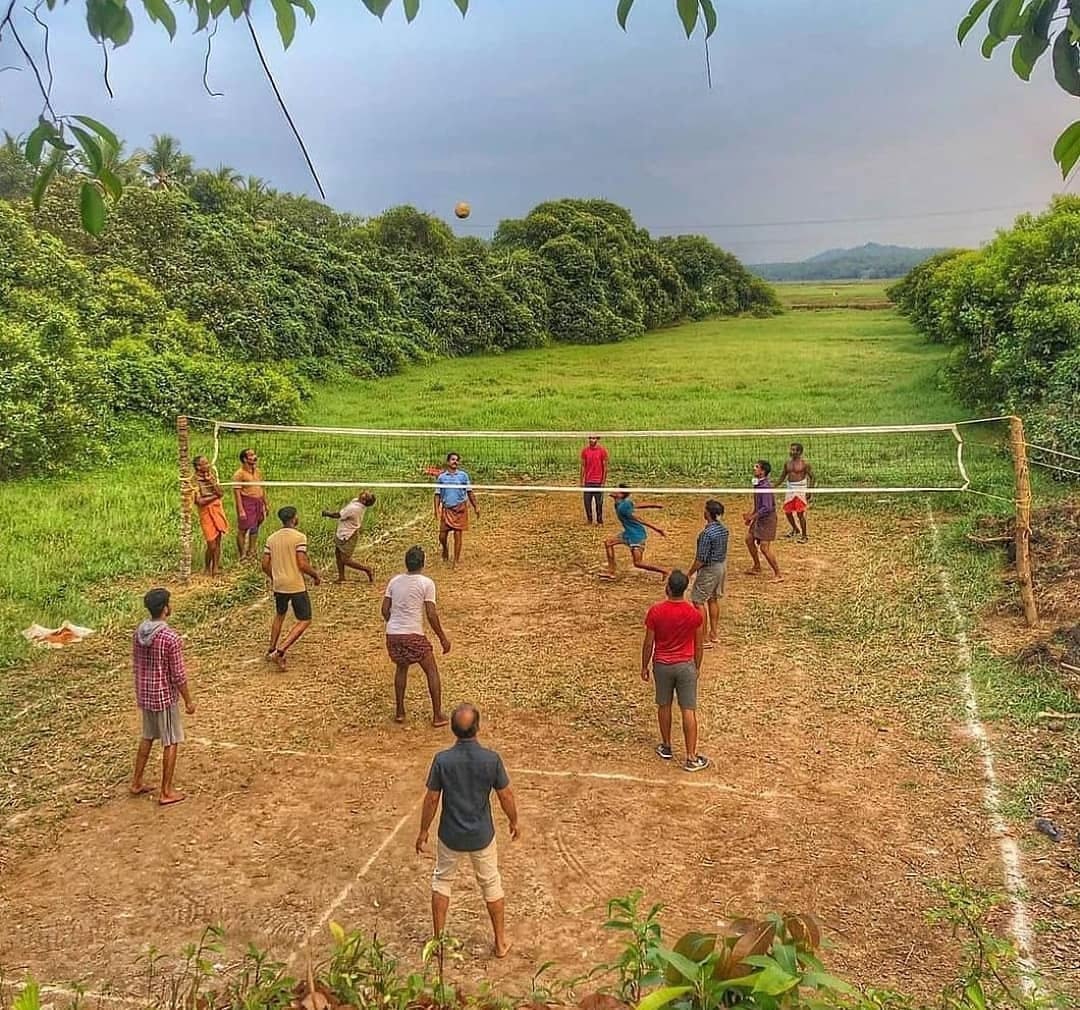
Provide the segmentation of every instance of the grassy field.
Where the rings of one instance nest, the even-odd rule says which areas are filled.
[[[148,939],[174,949],[201,923],[223,917],[279,926],[289,937],[333,896],[358,859],[408,807],[432,741],[415,725],[405,747],[386,717],[381,630],[366,583],[317,590],[319,619],[288,677],[268,680],[259,656],[268,610],[258,573],[235,568],[233,544],[226,544],[227,577],[217,584],[198,580],[180,596],[176,624],[187,634],[201,708],[192,730],[211,742],[248,740],[296,750],[265,754],[187,748],[183,773],[195,795],[170,823],[185,852],[161,844],[159,823],[121,795],[131,753],[127,637],[147,584],[172,581],[177,543],[175,439],[159,429],[127,444],[111,466],[73,478],[0,485],[6,516],[0,589],[0,773],[0,856],[25,922],[52,923],[69,908],[89,909],[76,926],[91,938],[125,915],[156,910],[177,860],[193,860],[188,905],[170,926],[130,919],[124,943],[109,952],[87,940],[86,953],[113,968]],[[780,820],[786,854],[808,844],[795,870],[770,869],[776,899],[825,908],[846,931],[842,966],[860,980],[887,978],[929,987],[950,972],[955,945],[925,931],[926,879],[954,874],[959,851],[980,884],[997,886],[997,867],[985,836],[978,766],[961,731],[954,621],[937,569],[950,572],[961,613],[974,614],[1000,591],[1000,558],[971,550],[967,518],[939,512],[940,542],[928,532],[928,499],[909,498],[900,506],[815,504],[813,542],[793,559],[788,581],[769,587],[734,570],[725,618],[724,669],[706,709],[716,755],[747,752],[746,768],[724,771],[767,794],[779,779],[821,802],[794,802]],[[892,311],[831,310],[682,326],[619,346],[555,348],[417,367],[391,379],[325,386],[308,407],[309,424],[408,428],[624,429],[876,424],[954,420],[964,413],[938,386],[943,349],[927,345]],[[569,522],[555,499],[521,495],[488,511],[470,543],[467,579],[439,570],[456,648],[447,661],[455,686],[493,713],[496,739],[523,768],[555,755],[572,770],[598,762],[651,779],[651,700],[611,673],[633,668],[641,610],[659,589],[622,571],[616,592],[602,596],[593,569],[600,557],[592,529]],[[702,826],[703,876],[661,881],[650,861],[618,866],[608,857],[625,834],[626,796],[616,792],[604,818],[574,806],[560,768],[540,769],[530,796],[537,809],[570,802],[574,816],[536,825],[553,877],[533,880],[529,893],[546,902],[565,880],[599,880],[596,902],[646,880],[695,927],[717,911],[697,904],[719,887],[743,902],[774,900],[734,873],[761,839],[720,836],[689,798],[671,814]],[[1021,671],[973,632],[974,678],[991,723],[1007,814],[1023,822],[1071,769],[1077,726],[1052,736],[1037,725],[1037,709],[1075,706],[1059,686]],[[403,949],[419,948],[425,921],[408,897],[419,885],[403,842],[391,865],[342,915],[365,926],[371,908],[388,908]],[[377,559],[380,582],[412,538],[430,540],[430,526],[399,528],[405,515],[429,512],[427,492],[381,495],[361,548]],[[15,629],[66,617],[102,629],[88,646],[31,660]],[[1055,907],[1036,922],[1047,963],[1065,964],[1080,927],[1074,886],[1072,912]],[[302,511],[317,565],[328,564],[331,523],[315,519],[318,508],[337,506],[340,490],[288,492]],[[691,501],[673,501],[663,516],[674,535],[655,545],[655,558],[680,563],[700,521]],[[0,933],[17,965],[41,958],[43,977],[57,978],[48,942]],[[329,809],[340,815],[342,849],[294,849]],[[1029,860],[1029,883],[1038,902],[1067,888],[1046,860]],[[535,914],[563,924],[562,949],[579,951],[582,921],[543,908]],[[56,871],[89,843],[97,855],[86,881]],[[583,658],[575,648],[584,622],[612,646]],[[755,833],[763,820],[759,806],[716,822]],[[281,895],[251,884],[272,857]],[[589,825],[589,838],[567,837],[569,821]],[[247,879],[235,866],[245,852],[254,860]],[[851,923],[845,916],[865,904],[874,913]],[[1049,843],[1030,831],[1023,844],[1033,850]],[[618,833],[597,842],[596,824]],[[644,801],[633,815],[655,818]]]
[[[895,282],[891,280],[852,281],[851,280],[826,282],[793,282],[773,284],[785,308],[881,308],[889,302],[885,290]]]
[[[734,427],[864,424],[952,420],[961,412],[940,389],[936,377],[944,352],[923,342],[905,322],[890,313],[833,312],[698,323],[660,332],[626,344],[600,347],[564,346],[497,356],[443,361],[384,380],[346,383],[323,388],[308,407],[306,423],[327,425],[513,429],[604,428],[612,429]],[[0,484],[0,506],[8,519],[0,536],[6,563],[0,572],[0,669],[28,655],[17,631],[34,621],[51,626],[65,618],[97,628],[132,618],[145,581],[167,581],[175,569],[178,531],[174,436],[157,429],[127,443],[114,464],[71,478]],[[392,521],[391,508],[372,516],[373,525]],[[310,494],[297,500],[301,507],[313,507],[317,499]],[[232,543],[226,543],[226,562],[233,558]]]

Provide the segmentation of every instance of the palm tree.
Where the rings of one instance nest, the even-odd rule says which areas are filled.
[[[247,213],[253,217],[257,217],[266,206],[275,193],[262,178],[250,174],[240,185],[243,195],[242,204]]]
[[[152,135],[151,149],[143,153],[141,172],[152,189],[172,189],[181,186],[189,180],[193,174],[194,168],[193,157],[182,152],[179,141],[170,135]]]
[[[242,177],[240,173],[230,166],[220,163],[216,170],[211,173],[212,177],[218,181],[234,187],[239,186],[242,181]]]

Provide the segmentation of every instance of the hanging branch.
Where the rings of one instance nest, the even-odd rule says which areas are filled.
[[[108,50],[105,41],[103,39],[101,45],[103,56],[103,77],[105,88],[111,100],[115,98],[109,78],[109,61]]]
[[[215,21],[213,28],[207,33],[207,44],[204,62],[204,68],[202,80],[204,88],[210,97],[223,97],[223,93],[214,91],[210,86],[208,80],[209,66],[212,53],[212,41],[218,29],[218,22]]]
[[[24,8],[34,19],[42,29],[43,33],[43,51],[48,81],[47,91],[50,96],[53,89],[54,81],[54,75],[51,63],[50,48],[50,30],[48,24],[40,18],[38,12],[42,3],[40,2],[32,8]]]
[[[19,35],[12,15],[15,7],[15,0],[11,0],[4,17],[0,22],[0,36],[5,25],[10,28],[13,37],[27,64],[33,72],[40,92],[44,101],[43,112],[47,110],[55,123],[59,118],[51,105],[50,92],[46,86],[36,62]]]
[[[265,74],[271,85],[280,108],[288,123],[296,140],[300,147],[310,172],[321,197],[325,201],[326,195],[312,160],[301,135],[291,116],[279,89],[276,81],[267,63],[249,14],[245,9],[244,15],[255,49]]]

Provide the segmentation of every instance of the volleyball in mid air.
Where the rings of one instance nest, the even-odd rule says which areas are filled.
[[[454,212],[455,216],[460,219],[464,219],[469,217],[471,210],[469,203],[465,202],[459,202],[455,205]]]

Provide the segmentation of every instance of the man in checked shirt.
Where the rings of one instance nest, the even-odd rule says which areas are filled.
[[[133,664],[136,700],[142,719],[142,737],[138,748],[130,793],[136,795],[152,792],[154,787],[144,784],[143,777],[154,740],[159,739],[163,745],[162,778],[158,801],[162,807],[183,801],[184,795],[173,790],[172,784],[179,744],[184,737],[177,697],[183,697],[187,714],[194,714],[195,708],[187,683],[180,635],[168,626],[170,592],[163,588],[154,588],[143,597],[150,617],[139,625],[133,637]]]

